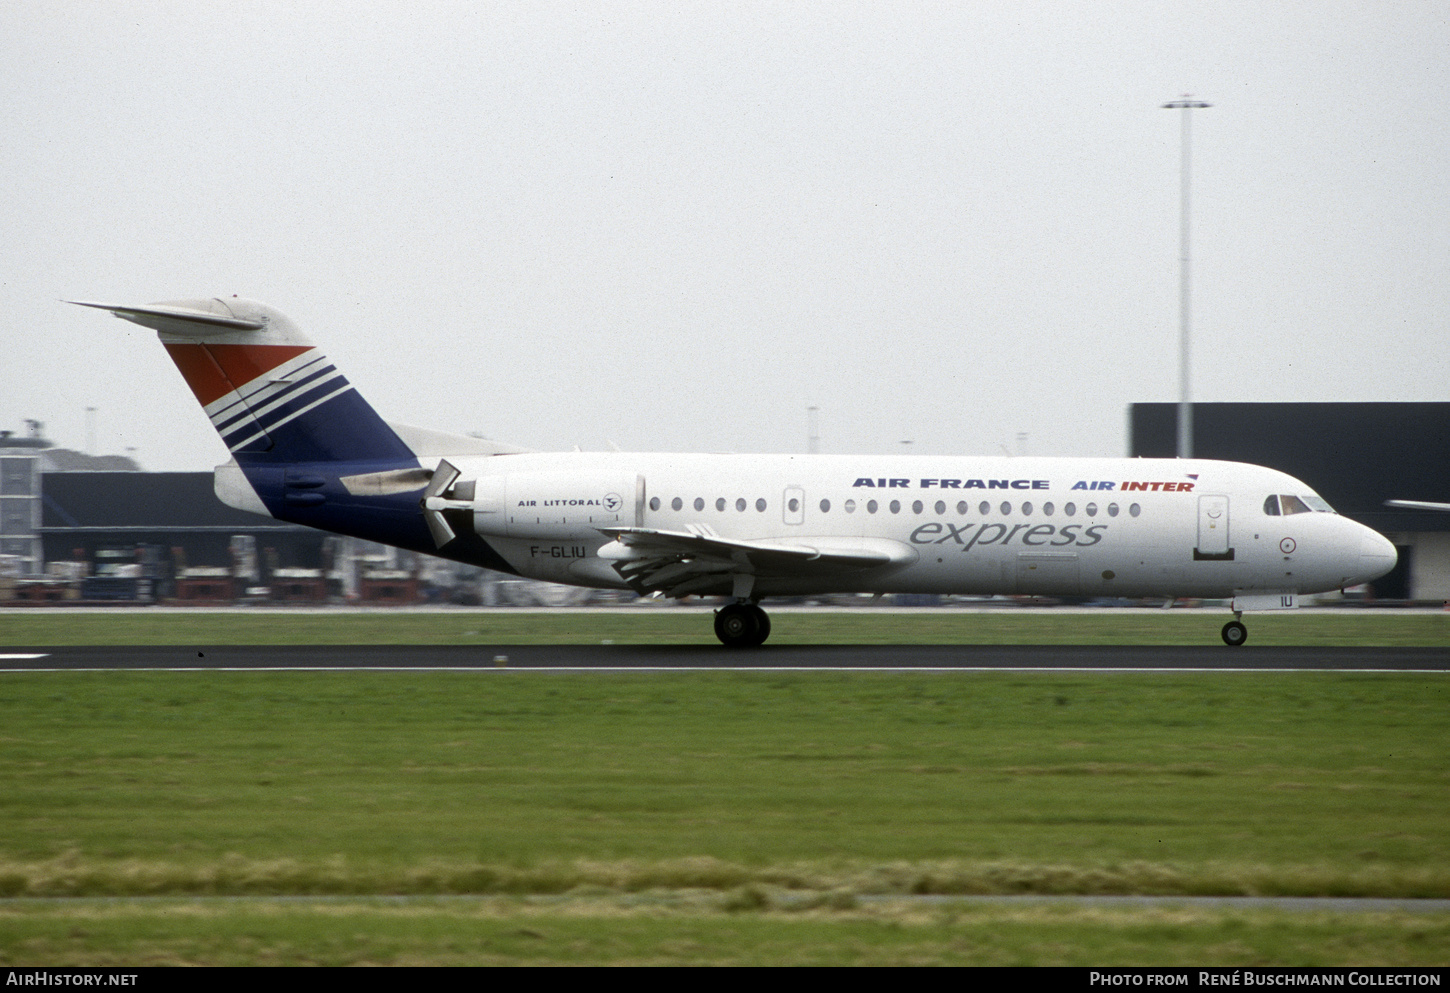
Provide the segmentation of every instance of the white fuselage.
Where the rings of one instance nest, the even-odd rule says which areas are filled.
[[[544,580],[673,596],[715,595],[733,598],[715,614],[715,634],[728,647],[758,647],[771,633],[764,597],[835,592],[893,592],[1233,598],[1233,611],[1294,607],[1297,595],[1357,585],[1385,574],[1397,563],[1394,546],[1370,529],[1336,514],[1302,482],[1272,469],[1219,461],[944,457],[529,453],[507,445],[387,423],[286,315],[255,301],[215,297],[143,305],[83,303],[155,331],[234,458],[216,471],[216,493],[228,505],[293,522]],[[1226,644],[1242,645],[1247,632],[1237,619],[1222,629]]]
[[[521,574],[549,581],[601,587],[626,586],[602,550],[612,541],[599,527],[630,527],[799,546],[887,548],[892,561],[879,567],[820,574],[755,575],[754,596],[849,592],[1224,597],[1240,594],[1313,593],[1354,585],[1387,572],[1396,559],[1393,546],[1376,532],[1331,512],[1265,513],[1268,496],[1314,496],[1311,488],[1282,472],[1245,464],[1200,460],[889,456],[688,455],[637,453],[511,454],[450,460],[476,485],[472,509],[476,531]]]

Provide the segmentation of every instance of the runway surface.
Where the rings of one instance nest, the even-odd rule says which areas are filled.
[[[20,647],[0,649],[0,671],[109,670],[476,670],[519,669],[593,672],[710,670],[1049,671],[1146,672],[1257,671],[1450,672],[1450,648],[1315,647],[977,646],[948,645],[780,646],[734,651],[715,646],[598,645],[460,646],[232,646]]]

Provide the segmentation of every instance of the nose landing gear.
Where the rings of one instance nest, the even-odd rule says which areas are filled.
[[[1244,644],[1247,638],[1246,626],[1237,620],[1224,624],[1220,635],[1227,646],[1236,647]]]
[[[715,612],[714,630],[717,637],[726,647],[733,648],[759,647],[769,636],[771,628],[769,616],[758,604],[747,601],[735,601]]]

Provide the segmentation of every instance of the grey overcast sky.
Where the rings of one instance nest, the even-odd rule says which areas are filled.
[[[1194,394],[1199,401],[1447,400],[1450,336],[1450,7],[1441,0],[1186,2],[487,3],[46,2],[11,0],[0,6],[0,157],[4,170],[0,429],[38,418],[60,445],[86,447],[86,406],[97,408],[97,451],[134,451],[146,469],[208,469],[227,455],[151,332],[59,299],[134,303],[235,293],[270,303],[300,323],[386,418],[543,448],[804,452],[808,405],[818,405],[824,452],[1001,453],[1080,455],[1124,454],[1127,404],[1177,398],[1179,114],[1159,107],[1186,92],[1215,105],[1194,115]]]

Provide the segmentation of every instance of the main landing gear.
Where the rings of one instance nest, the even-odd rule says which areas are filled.
[[[734,601],[716,612],[714,622],[715,634],[726,647],[733,648],[757,647],[764,643],[770,634],[771,624],[768,615],[758,604],[747,601]]]

